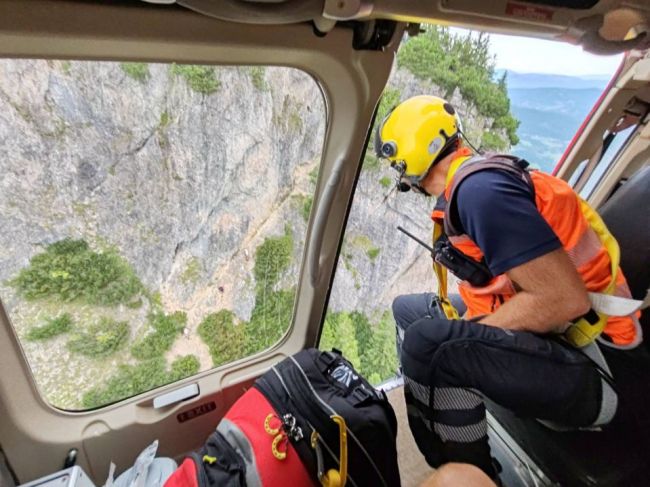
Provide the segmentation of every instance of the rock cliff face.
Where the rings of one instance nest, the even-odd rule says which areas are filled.
[[[256,250],[266,237],[282,235],[288,227],[294,238],[293,262],[280,283],[287,288],[294,285],[303,250],[306,220],[325,131],[324,104],[320,90],[310,77],[295,70],[280,68],[221,68],[193,71],[166,65],[121,65],[117,63],[5,60],[0,62],[0,233],[0,296],[21,337],[44,313],[22,300],[8,282],[49,244],[66,238],[85,239],[95,249],[114,248],[131,264],[148,291],[168,311],[186,311],[188,341],[179,341],[170,354],[198,353],[203,369],[211,366],[207,351],[194,332],[204,315],[222,309],[230,309],[240,321],[249,321],[255,302],[255,285],[252,273]],[[361,175],[329,308],[338,311],[385,312],[396,293],[430,290],[432,277],[427,253],[395,231],[396,224],[403,224],[428,241],[430,201],[416,195],[391,194],[384,203],[386,178],[394,177],[387,168],[364,171]],[[45,392],[59,383],[52,375],[51,351],[44,354],[42,344],[24,344],[28,357]],[[405,98],[420,92],[437,92],[435,87],[419,82],[406,70],[394,74],[392,82]],[[466,131],[475,138],[489,122],[455,94],[452,101],[465,118]],[[149,303],[142,309],[113,311],[133,320],[132,338],[142,333]],[[79,393],[70,392],[54,400],[63,407],[78,404]]]
[[[7,279],[28,263],[29,258],[47,244],[67,237],[87,239],[96,246],[113,245],[127,258],[149,290],[159,290],[171,308],[190,306],[211,280],[231,290],[244,263],[255,251],[255,237],[265,226],[276,225],[280,234],[290,208],[287,200],[299,182],[316,163],[321,150],[324,126],[322,96],[309,76],[290,69],[268,69],[259,89],[252,84],[250,73],[244,68],[219,68],[216,75],[220,88],[210,97],[192,90],[182,77],[173,75],[168,65],[148,65],[148,76],[143,81],[133,80],[115,63],[70,63],[35,61],[4,61],[0,66],[0,138],[3,148],[0,207],[2,227],[12,229],[0,236],[0,279]],[[239,313],[250,313],[250,296],[242,296]]]

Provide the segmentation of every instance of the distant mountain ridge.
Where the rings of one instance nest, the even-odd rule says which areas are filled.
[[[599,74],[579,76],[573,76],[558,74],[532,73],[524,73],[508,70],[496,70],[495,75],[499,79],[505,71],[507,74],[507,83],[509,88],[516,89],[541,88],[596,89],[603,90],[611,78],[611,75],[605,74]]]
[[[532,164],[547,172],[552,171],[573,136],[609,82],[611,75],[593,75],[577,77],[558,74],[521,73],[507,70],[507,89],[511,104],[511,111],[520,122],[517,133],[521,142],[512,148],[513,153],[528,160]],[[501,76],[504,71],[500,70],[494,76]]]

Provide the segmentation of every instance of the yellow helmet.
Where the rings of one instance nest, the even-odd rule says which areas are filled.
[[[375,139],[375,151],[378,157],[388,159],[401,173],[413,183],[419,182],[426,176],[433,165],[456,148],[459,135],[459,120],[454,109],[446,100],[433,96],[422,95],[409,98],[393,109],[378,127]]]

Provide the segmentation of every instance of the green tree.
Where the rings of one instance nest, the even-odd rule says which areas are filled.
[[[495,60],[489,51],[489,36],[483,32],[477,35],[469,34],[465,36],[452,34],[447,27],[427,26],[425,32],[416,37],[407,39],[398,54],[398,65],[409,70],[418,78],[428,80],[444,89],[445,98],[449,98],[457,87],[465,99],[475,104],[482,114],[495,120],[493,127],[506,129],[511,145],[518,141],[516,134],[518,123],[511,113],[505,75],[495,82]]]
[[[484,133],[482,138],[481,145],[482,149],[490,151],[502,151],[507,149],[507,142],[498,135],[491,132]]]
[[[355,320],[359,315],[354,315],[344,312],[327,314],[325,321],[323,330],[319,346],[320,350],[329,350],[335,348],[341,351],[346,359],[350,361],[354,367],[360,371],[361,363],[361,359],[359,353],[359,344],[357,340],[357,331],[355,325]]]
[[[296,290],[293,288],[288,290],[271,291],[263,290],[257,293],[255,305],[250,321],[247,326],[247,339],[246,354],[249,355],[268,348],[277,342],[290,326],[292,317]]]
[[[91,357],[101,357],[110,355],[123,347],[128,340],[130,330],[127,322],[118,322],[108,317],[102,317],[99,322],[91,325],[85,330],[79,332],[75,335],[67,342],[67,346],[70,351]]]
[[[271,291],[277,284],[282,274],[290,265],[293,249],[293,239],[290,229],[285,229],[285,235],[278,237],[271,237],[266,239],[256,250],[255,263],[253,272],[256,280],[256,288],[258,292]]]
[[[375,118],[375,122],[372,129],[373,135],[378,126],[395,106],[400,103],[401,93],[398,89],[390,87],[386,87],[382,95]],[[369,144],[364,155],[363,166],[365,170],[375,170],[380,167],[380,163],[374,152],[374,148],[373,144]]]
[[[395,325],[392,316],[390,312],[385,312],[374,326],[369,340],[365,342],[362,348],[363,352],[361,357],[363,373],[370,377],[374,375],[373,381],[369,379],[374,385],[395,376],[398,366],[395,338]]]
[[[95,408],[107,405],[136,395],[195,374],[199,371],[199,361],[195,356],[189,355],[175,359],[171,366],[171,371],[167,371],[167,365],[163,356],[143,361],[137,364],[120,364],[116,373],[103,385],[92,389],[83,395],[82,404],[84,408]]]
[[[372,383],[377,384],[394,376],[397,370],[397,361],[394,323],[390,312],[386,312],[380,316],[378,323],[373,323],[364,313],[354,312],[337,312],[326,315],[319,346],[320,350],[330,350],[336,347],[354,365],[358,372]]]

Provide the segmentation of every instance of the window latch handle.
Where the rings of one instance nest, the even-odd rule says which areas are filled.
[[[200,392],[198,384],[194,383],[161,395],[154,398],[153,403],[153,407],[157,409],[190,399],[199,395]]]

